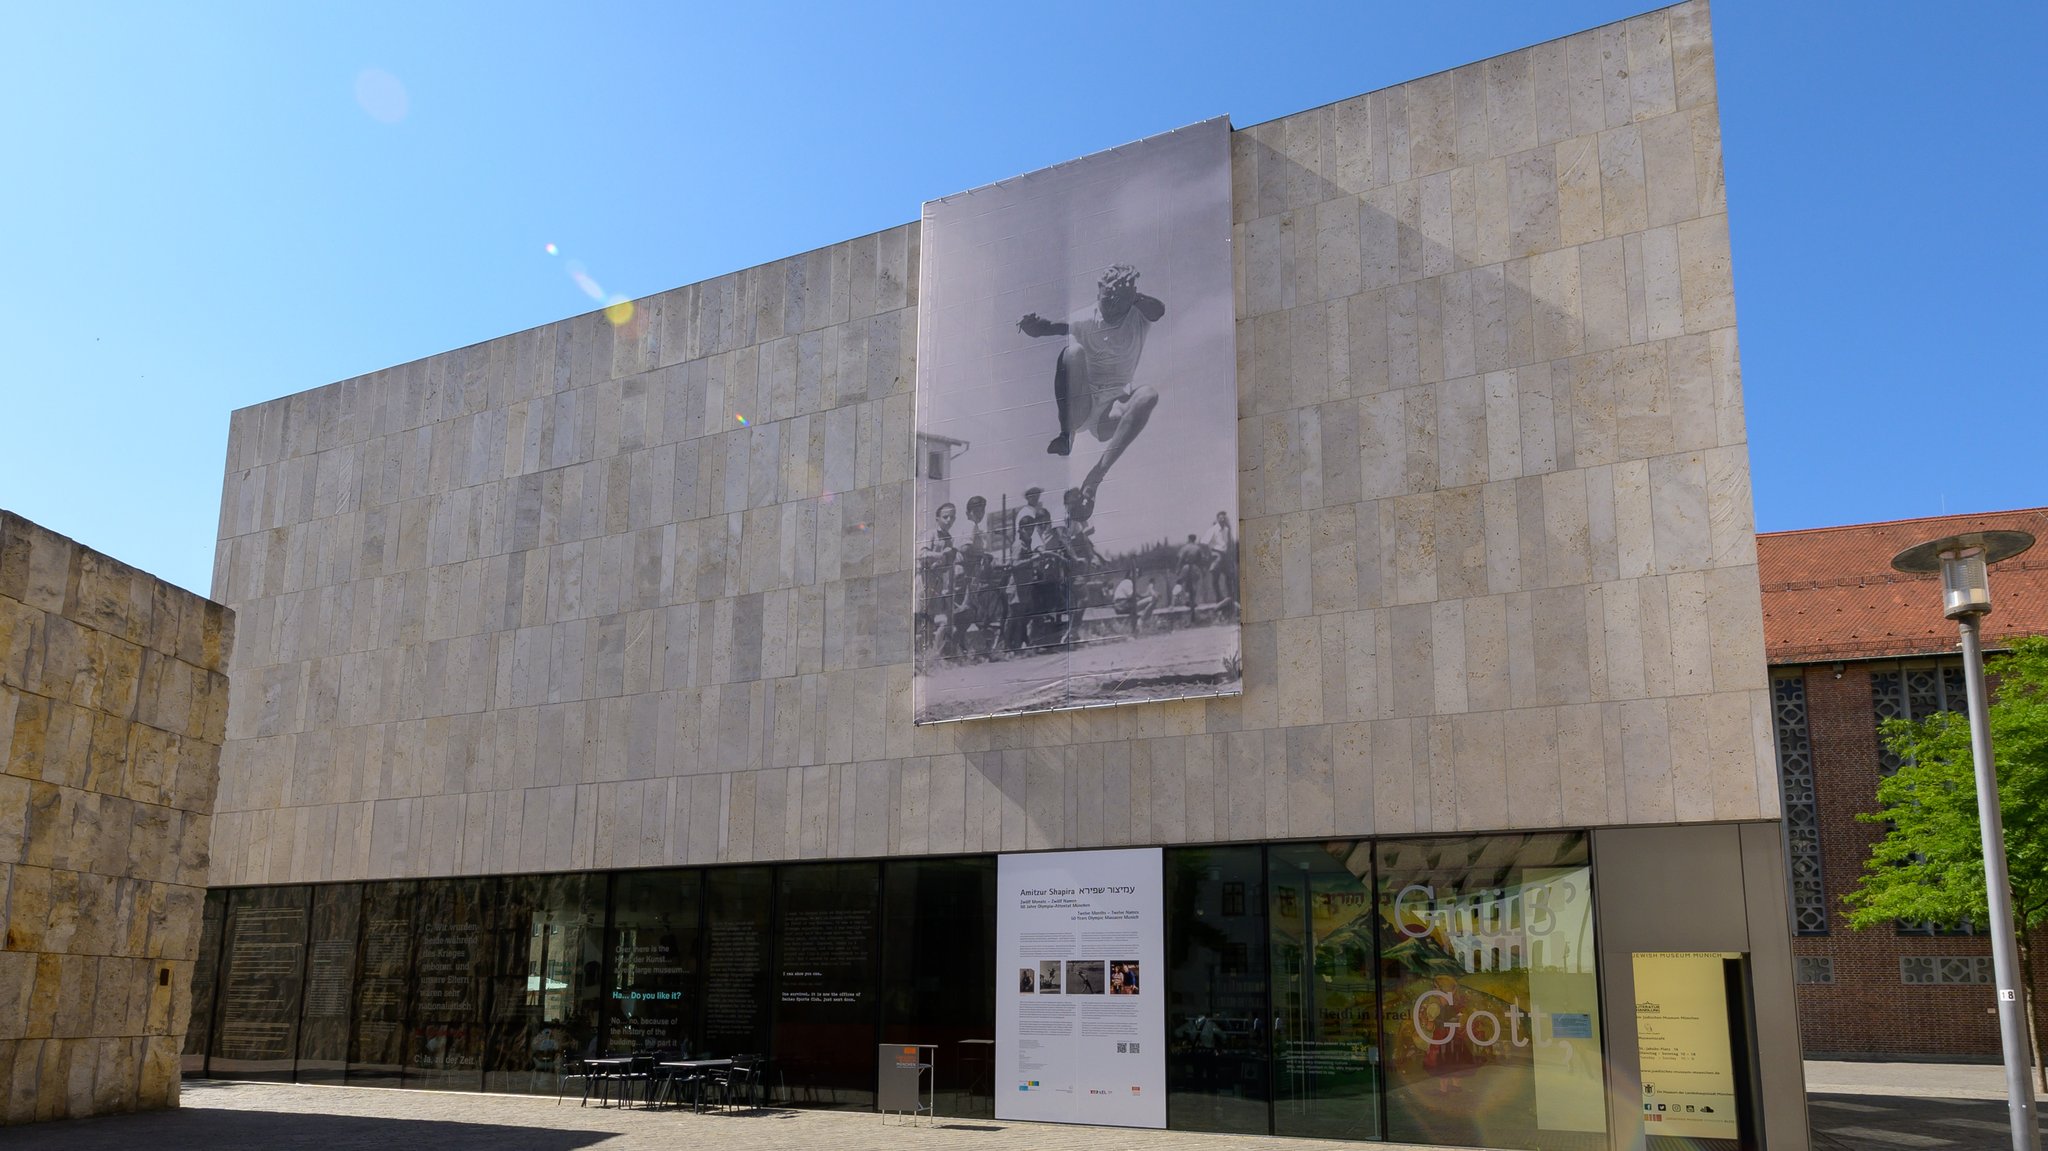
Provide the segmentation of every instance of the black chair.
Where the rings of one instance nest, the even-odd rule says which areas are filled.
[[[638,1091],[644,1105],[651,1106],[653,1101],[654,1075],[657,1061],[654,1055],[636,1055],[631,1056],[631,1063],[614,1076],[618,1083],[621,1106],[631,1106],[633,1092]]]
[[[650,1104],[655,1105],[665,1102],[679,1107],[683,1101],[682,1095],[687,1088],[694,1096],[702,1075],[688,1069],[660,1067],[663,1062],[679,1061],[687,1057],[681,1051],[672,1051],[656,1055],[650,1087]]]
[[[740,1100],[745,1099],[748,1109],[757,1108],[762,1067],[765,1061],[761,1055],[734,1055],[732,1067],[714,1070],[711,1082],[722,1105],[729,1110],[739,1105]]]
[[[586,1066],[579,1055],[564,1053],[559,1058],[557,1080],[557,1104],[561,1101],[566,1082],[571,1079],[583,1079],[581,1106],[587,1103],[591,1086],[591,1069]]]

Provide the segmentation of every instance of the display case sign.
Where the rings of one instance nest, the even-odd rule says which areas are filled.
[[[1642,1106],[1646,1132],[1652,1135],[1698,1139],[1738,1139],[1737,1086],[1727,990],[1727,963],[1740,960],[1740,953],[1716,952],[1634,953],[1633,963]]]

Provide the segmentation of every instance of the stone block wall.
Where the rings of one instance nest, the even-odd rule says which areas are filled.
[[[8,513],[0,511],[0,1124],[177,1105],[179,1065],[209,866],[209,834],[228,699],[225,668],[232,643],[233,615],[224,608]]]
[[[1242,696],[914,728],[909,709],[918,230],[905,226],[639,300],[621,325],[597,312],[241,410],[232,416],[213,593],[241,617],[212,881],[234,884],[1231,840],[1763,819],[1778,817],[1708,11],[1695,1],[1236,132],[1234,154],[1245,690]]]

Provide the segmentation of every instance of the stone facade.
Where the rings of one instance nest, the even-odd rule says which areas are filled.
[[[234,618],[223,608],[6,512],[0,512],[0,848],[0,1124],[174,1105],[208,870],[210,822],[228,702],[226,668]]]
[[[918,229],[905,226],[639,300],[621,325],[594,313],[237,411],[231,424],[214,593],[241,615],[211,880],[235,884],[1282,838],[1777,818],[1708,9],[1697,1],[1239,131],[1234,138],[1245,694],[1228,698],[914,728],[909,703]]]

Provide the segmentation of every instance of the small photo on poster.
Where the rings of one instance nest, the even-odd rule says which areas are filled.
[[[1105,962],[1098,960],[1073,960],[1066,965],[1067,995],[1099,995],[1105,992]]]
[[[1140,963],[1134,960],[1112,962],[1110,966],[1109,994],[1134,995],[1139,994],[1139,979]]]
[[[1026,994],[1033,993],[1035,989],[1036,974],[1033,968],[1027,967],[1019,969],[1019,992]]]
[[[1043,994],[1060,994],[1062,990],[1062,960],[1046,960],[1039,963],[1038,978],[1038,993]]]

